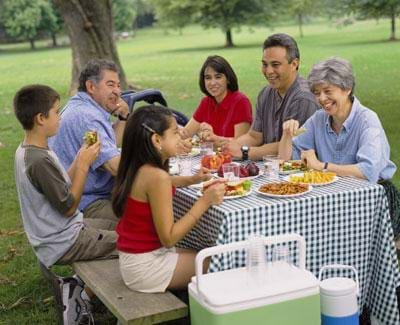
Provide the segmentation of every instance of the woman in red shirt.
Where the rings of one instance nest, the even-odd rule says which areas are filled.
[[[208,208],[212,205],[221,203],[224,195],[224,184],[211,186],[178,221],[174,222],[172,202],[175,186],[185,186],[209,179],[211,174],[203,168],[196,175],[183,177],[176,176],[172,177],[168,174],[169,158],[177,154],[177,148],[180,138],[178,126],[170,111],[166,108],[150,105],[138,109],[129,118],[124,132],[120,162],[118,171],[114,186],[112,202],[114,213],[121,218],[116,229],[118,235],[117,248],[119,252],[119,261],[122,278],[128,287],[135,291],[148,292],[162,292],[168,289],[180,289],[186,287],[191,278],[195,274],[194,261],[196,252],[192,250],[175,248],[173,246],[190,231]]]
[[[182,138],[188,138],[199,132],[203,139],[221,144],[228,140],[225,138],[236,138],[248,131],[252,122],[252,107],[250,101],[244,94],[239,91],[238,83],[236,75],[229,63],[222,56],[214,55],[207,58],[201,69],[199,77],[199,85],[202,92],[206,95],[201,101],[193,116],[185,127],[181,131]]]

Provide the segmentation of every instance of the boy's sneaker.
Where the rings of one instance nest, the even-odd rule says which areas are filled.
[[[91,311],[91,305],[89,300],[83,299],[82,294],[84,288],[81,281],[73,277],[63,279],[62,290],[63,312],[63,321],[64,325],[87,324],[94,324],[93,317]]]

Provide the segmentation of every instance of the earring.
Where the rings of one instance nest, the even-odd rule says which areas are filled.
[[[162,151],[162,147],[160,145],[159,150]]]

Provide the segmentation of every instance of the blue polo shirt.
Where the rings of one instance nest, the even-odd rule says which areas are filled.
[[[65,169],[68,170],[83,142],[84,133],[89,130],[93,130],[97,131],[101,144],[101,149],[98,157],[89,170],[79,208],[82,212],[89,204],[99,199],[109,199],[113,184],[113,176],[101,166],[106,162],[116,156],[120,155],[119,149],[117,148],[115,135],[110,118],[112,116],[96,102],[86,92],[79,92],[71,98],[63,110],[61,114],[60,128],[57,134],[49,140],[49,146],[57,155]]]
[[[300,155],[302,150],[314,149],[319,160],[323,162],[329,162],[342,165],[355,164],[369,181],[376,182],[380,179],[390,179],[396,171],[396,166],[390,159],[390,147],[383,128],[376,113],[360,104],[357,98],[355,98],[349,115],[345,121],[339,134],[335,133],[331,126],[331,117],[323,110],[318,111],[306,121],[304,125],[306,132],[298,136],[293,139],[293,159],[300,159]]]

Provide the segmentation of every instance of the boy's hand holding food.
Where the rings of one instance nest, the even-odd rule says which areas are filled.
[[[78,166],[80,165],[85,166],[89,168],[97,158],[99,154],[101,146],[101,144],[98,136],[96,131],[88,131],[86,132],[85,133],[84,140],[85,140],[80,149],[77,156],[78,160]]]
[[[96,131],[86,131],[83,138],[86,145],[88,146],[92,145],[97,142],[98,136]]]

